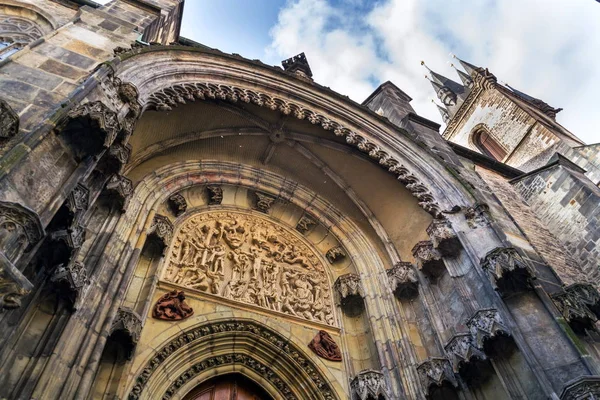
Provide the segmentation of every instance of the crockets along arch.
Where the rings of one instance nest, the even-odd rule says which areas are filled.
[[[442,211],[457,205],[471,203],[468,192],[461,188],[461,183],[450,174],[440,158],[428,149],[417,143],[407,133],[376,114],[349,99],[315,83],[303,81],[274,67],[216,51],[182,46],[150,46],[119,55],[119,61],[111,63],[115,76],[136,86],[139,91],[140,101],[144,110],[169,110],[178,105],[197,100],[215,99],[235,103],[250,103],[302,119],[319,126],[337,136],[344,137],[347,143],[365,153],[385,169],[396,175],[397,179],[417,198],[420,206],[434,217],[443,217]]]

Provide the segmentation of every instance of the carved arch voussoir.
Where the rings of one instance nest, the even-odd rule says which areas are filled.
[[[185,104],[190,101],[212,99],[217,99],[235,103],[239,101],[250,103],[289,115],[301,120],[306,120],[315,125],[320,125],[323,129],[334,132],[336,136],[344,137],[347,143],[357,148],[379,162],[379,164],[395,175],[400,182],[418,199],[419,206],[436,218],[444,218],[441,208],[427,187],[402,164],[378,145],[371,142],[363,136],[322,115],[291,102],[262,93],[247,89],[228,85],[208,83],[186,83],[171,86],[155,92],[148,97],[146,104],[146,110],[169,111],[180,104]]]

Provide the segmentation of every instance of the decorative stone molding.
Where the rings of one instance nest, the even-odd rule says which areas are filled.
[[[453,336],[445,347],[445,351],[452,363],[453,371],[461,375],[466,382],[471,382],[483,378],[486,370],[481,364],[488,359],[486,355],[475,346],[473,338],[470,333],[463,333]]]
[[[330,334],[325,331],[320,330],[317,334],[308,345],[308,346],[314,353],[320,357],[330,361],[338,362],[342,362],[342,355],[341,350]]]
[[[16,203],[0,201],[0,251],[12,262],[18,259],[23,252],[29,250],[39,242],[45,234],[43,227],[39,218],[36,213],[31,210]]]
[[[73,262],[71,263],[59,265],[56,269],[50,280],[56,284],[61,294],[71,302],[71,306],[75,309],[84,287],[90,283],[90,281],[87,275],[87,271],[84,264],[79,262]]]
[[[444,256],[450,257],[451,256],[455,256],[459,253],[461,245],[460,242],[449,221],[445,219],[434,219],[426,230],[427,234],[430,236],[433,247],[439,251]]]
[[[133,185],[132,181],[124,176],[119,174],[114,174],[109,180],[106,185],[105,190],[105,194],[112,198],[117,204],[122,211],[125,211],[128,205],[130,198],[133,193]]]
[[[412,253],[417,263],[417,268],[430,278],[435,280],[441,276],[446,269],[445,265],[440,253],[434,248],[432,241],[420,241],[412,248]]]
[[[7,139],[13,137],[18,133],[19,125],[19,117],[17,113],[15,113],[8,103],[0,98],[0,139]]]
[[[273,348],[286,364],[299,368],[305,373],[309,380],[306,384],[311,385],[318,389],[320,395],[319,399],[328,400],[336,400],[337,398],[326,379],[319,370],[299,348],[277,332],[254,321],[230,319],[225,321],[212,321],[183,332],[160,348],[156,352],[148,361],[140,374],[136,377],[134,386],[128,396],[129,400],[135,400],[139,399],[146,385],[154,373],[161,368],[163,363],[172,355],[182,348],[188,348],[198,343],[208,343],[212,335],[222,335],[227,334],[233,337],[250,336],[261,342],[266,343]],[[273,379],[273,374],[264,374],[265,379]],[[217,365],[206,362],[213,369]],[[273,381],[274,386],[277,387],[277,383]],[[195,371],[193,366],[190,372]],[[179,379],[174,379],[175,383]]]
[[[157,239],[161,244],[164,248],[168,247],[170,243],[173,236],[173,226],[169,219],[165,216],[159,214],[155,214],[154,218],[150,227],[147,233],[149,237],[153,237]]]
[[[312,227],[316,225],[316,222],[309,216],[305,214],[300,219],[297,223],[296,228],[297,231],[303,234],[306,234]]]
[[[357,374],[357,375],[351,382],[351,395],[352,400],[368,400],[372,399],[381,400],[391,400],[391,396],[386,384],[384,376],[381,372],[372,370],[363,370]]]
[[[305,119],[313,124],[317,124],[329,131],[333,131],[336,136],[344,137],[347,143],[354,146],[374,159],[383,167],[394,174],[397,178],[418,200],[419,205],[434,217],[442,217],[441,208],[428,188],[406,167],[376,144],[369,141],[359,134],[324,116],[291,102],[249,89],[221,84],[203,83],[187,83],[174,85],[151,94],[147,101],[147,108],[162,111],[168,111],[180,104],[184,104],[190,101],[210,99],[225,100],[234,103],[240,101],[279,111],[285,115],[292,115],[300,120]]]
[[[340,246],[336,246],[327,251],[326,256],[326,257],[331,264],[333,264],[344,259],[346,257],[346,253],[344,249]]]
[[[572,291],[565,291],[552,296],[553,301],[561,313],[568,322],[572,329],[577,333],[585,333],[586,331],[595,329],[595,324],[598,320],[596,314],[592,312],[577,293]]]
[[[17,308],[21,306],[21,299],[33,289],[33,284],[6,258],[4,254],[0,252],[0,314],[5,310],[9,310]]]
[[[168,204],[175,216],[178,217],[182,214],[186,212],[187,208],[187,203],[184,197],[180,193],[176,193],[172,195],[171,195],[168,200]]]
[[[431,358],[420,364],[417,368],[418,375],[423,388],[428,396],[431,391],[432,387],[442,387],[446,383],[457,389],[458,387],[458,382],[454,374],[451,363],[447,358]]]
[[[142,319],[136,312],[128,308],[120,307],[114,320],[109,332],[109,336],[123,345],[128,359],[131,359],[135,348],[139,340],[142,328]]]
[[[494,342],[500,337],[509,337],[510,335],[509,331],[505,326],[497,310],[495,309],[483,309],[478,311],[468,320],[466,324],[473,338],[475,346],[479,349],[489,354]]]
[[[419,284],[417,275],[412,264],[407,262],[397,262],[391,269],[387,270],[387,273],[390,284],[395,295],[400,299],[410,299],[418,295],[418,286]]]
[[[185,319],[193,315],[194,311],[185,301],[185,295],[183,291],[177,290],[173,290],[160,297],[154,306],[152,314],[153,318],[168,321],[176,321]]]
[[[268,213],[276,198],[263,193],[257,192],[255,192],[256,200],[256,209],[264,213]]]
[[[563,400],[596,400],[600,399],[600,376],[583,376],[567,383],[561,394],[560,399]]]
[[[466,209],[464,214],[468,224],[470,228],[475,229],[489,225],[490,221],[489,206],[486,204],[478,203],[473,206]]]
[[[89,189],[79,182],[67,199],[66,204],[68,211],[74,216],[88,209],[89,205]]]
[[[531,287],[530,281],[535,278],[533,269],[521,256],[514,248],[507,248],[499,247],[489,252],[482,258],[481,263],[482,268],[487,271],[492,279],[492,283],[496,289],[503,295],[521,291]]]
[[[355,316],[361,313],[364,307],[364,291],[359,276],[355,274],[351,273],[339,276],[334,284],[334,288],[336,304],[341,307],[349,316]]]
[[[211,186],[207,186],[207,188],[209,195],[209,200],[208,204],[211,205],[218,205],[222,203],[223,197],[223,191],[221,186],[215,185],[209,185]]]

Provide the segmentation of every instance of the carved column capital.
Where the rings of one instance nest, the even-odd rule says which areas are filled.
[[[173,226],[168,218],[160,214],[156,214],[150,227],[148,231],[148,236],[156,238],[162,245],[164,249],[170,244],[173,234]]]
[[[85,286],[89,284],[90,281],[87,275],[87,271],[84,264],[79,262],[74,262],[66,264],[62,264],[57,267],[51,278],[51,282],[55,283],[58,287],[59,291],[70,301],[73,308],[75,308]]]
[[[171,195],[168,200],[168,204],[171,210],[175,215],[177,217],[184,213],[187,209],[187,203],[185,199],[182,194],[178,193],[174,193],[176,194]]]
[[[346,253],[344,249],[340,246],[336,246],[328,250],[326,254],[326,257],[331,264],[333,264],[339,261],[340,261],[346,257]]]
[[[417,264],[418,269],[422,271],[424,274],[433,279],[439,278],[444,272],[446,268],[440,253],[434,248],[432,241],[420,241],[413,247],[412,252]]]
[[[445,358],[431,358],[420,364],[417,368],[418,375],[423,388],[426,394],[429,395],[433,387],[440,387],[444,385],[444,383],[448,384],[455,388],[458,388],[458,383],[453,371],[452,366],[449,360]]]
[[[475,344],[477,348],[486,352],[487,353],[491,350],[492,344],[498,337],[509,337],[510,333],[503,323],[501,317],[496,309],[483,309],[478,311],[468,320],[466,324],[473,338]]]
[[[119,174],[116,174],[111,176],[105,187],[105,193],[116,202],[122,211],[125,211],[128,205],[130,198],[133,193],[133,185],[132,181],[124,176]]]
[[[18,133],[19,125],[19,118],[18,114],[14,111],[6,101],[0,99],[0,139],[7,139],[13,137]]]
[[[109,336],[123,345],[128,358],[130,359],[139,340],[142,328],[142,319],[136,312],[128,308],[120,307],[110,329]]]
[[[260,192],[255,192],[256,200],[256,209],[264,213],[268,213],[276,198]]]
[[[384,376],[381,372],[372,370],[363,370],[357,374],[355,378],[351,382],[352,400],[366,400],[370,399],[387,400],[391,399],[390,393],[387,387]]]
[[[339,306],[343,308],[346,313],[352,316],[359,315],[364,307],[364,291],[359,276],[355,274],[349,273],[350,274],[341,275],[334,284],[334,288],[336,303]]]
[[[499,247],[489,252],[482,258],[481,263],[482,268],[488,272],[496,289],[503,295],[524,290],[531,287],[530,280],[535,279],[533,269],[514,248],[504,247]]]
[[[415,297],[418,293],[418,284],[419,284],[416,272],[412,264],[407,262],[398,262],[390,269],[386,271],[393,291],[396,296],[401,299],[409,299]]]
[[[583,376],[567,383],[560,397],[561,400],[593,400],[600,399],[600,376]]]
[[[464,214],[468,224],[472,229],[489,225],[490,221],[489,208],[488,204],[478,203],[471,207],[467,208]]]
[[[223,190],[221,186],[219,185],[209,185],[207,187],[209,198],[208,204],[211,205],[218,205],[222,203],[223,197]]]
[[[316,221],[313,220],[309,215],[305,214],[304,214],[297,223],[296,228],[297,231],[303,234],[306,234],[312,227],[316,225]]]
[[[434,219],[426,230],[431,239],[434,248],[438,250],[443,256],[449,256],[447,257],[456,256],[459,252],[461,247],[460,242],[449,221],[445,219]]]

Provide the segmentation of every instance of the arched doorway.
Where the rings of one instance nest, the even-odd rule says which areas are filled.
[[[199,385],[182,398],[184,400],[272,400],[272,397],[259,386],[251,380],[239,374],[231,374],[214,378]]]

